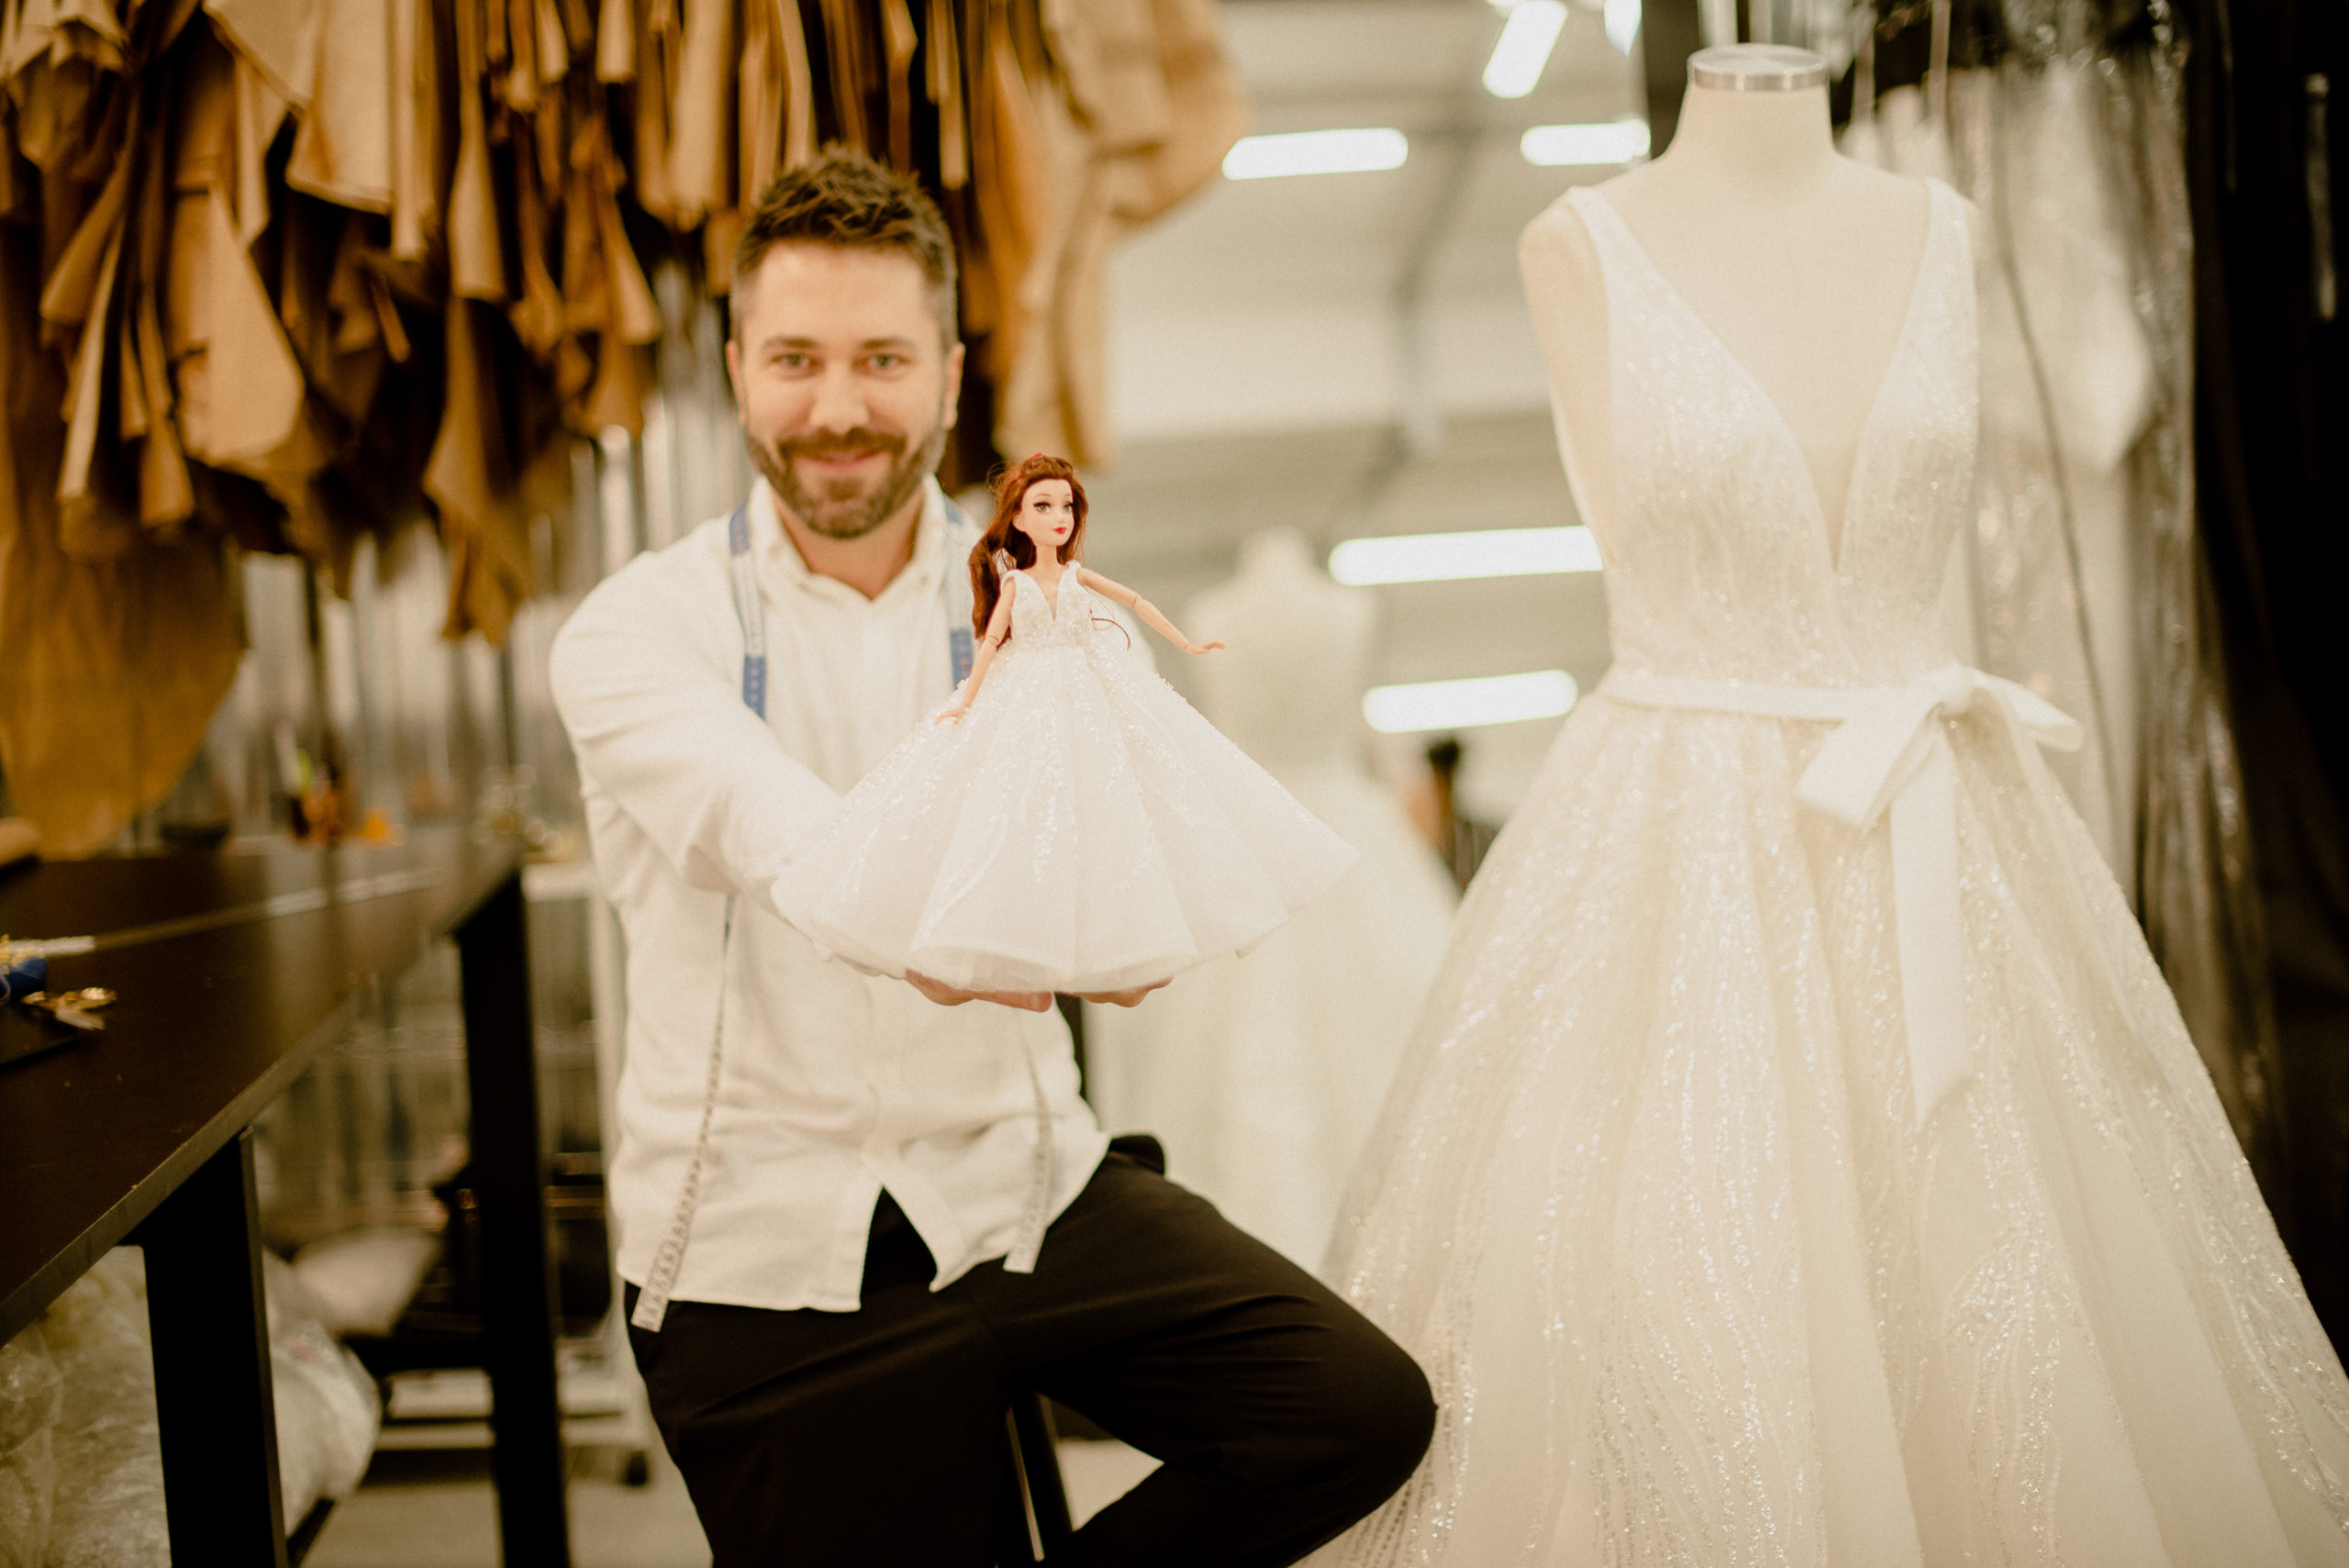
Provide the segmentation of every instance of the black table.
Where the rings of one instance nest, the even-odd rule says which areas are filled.
[[[50,962],[52,989],[104,984],[120,993],[102,1033],[0,1068],[0,1343],[27,1325],[110,1247],[128,1240],[144,1247],[173,1560],[180,1563],[286,1564],[250,1123],[347,1029],[367,982],[397,973],[438,937],[453,933],[459,945],[472,1110],[472,1169],[483,1218],[484,1357],[493,1389],[493,1461],[505,1562],[567,1568],[570,1559],[554,1354],[554,1327],[522,890],[514,851],[428,832],[401,846],[173,856],[46,864],[0,873],[0,930],[23,940],[164,926],[142,940]],[[281,912],[195,929],[258,906]]]

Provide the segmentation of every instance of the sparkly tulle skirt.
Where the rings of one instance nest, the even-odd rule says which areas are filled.
[[[795,858],[778,893],[786,914],[825,951],[873,972],[901,975],[908,969],[969,990],[1098,993],[1153,983],[1210,959],[1248,950],[1336,883],[1356,855],[1112,635],[1027,645],[1008,643],[966,716],[955,723],[926,723],[851,792],[829,830]]]
[[[1887,830],[1856,831],[1798,806],[1792,789],[1826,725],[1629,706],[1598,695],[1581,706],[1470,891],[1446,962],[1343,1211],[1326,1275],[1423,1363],[1442,1407],[1431,1453],[1398,1496],[1315,1560],[1318,1563],[1451,1565],[2041,1564],[2232,1568],[2349,1562],[2349,1393],[2159,974],[2077,817],[2043,815],[1987,719],[1954,723],[1966,1004],[1976,1074],[1919,1128],[1906,1059]],[[2101,939],[2118,957],[2125,1009],[2091,953]],[[2084,871],[2086,903],[2058,893]]]

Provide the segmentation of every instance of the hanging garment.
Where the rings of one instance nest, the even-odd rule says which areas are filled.
[[[997,417],[998,445],[1006,451],[1041,450],[1066,452],[1081,462],[1108,463],[1116,456],[1108,413],[1105,282],[1109,254],[1119,241],[1216,178],[1223,157],[1246,128],[1245,101],[1224,55],[1209,0],[1106,0],[1098,5],[1051,0],[1041,16],[1058,73],[1036,97],[1037,146],[1049,169],[1047,225],[1019,284],[1023,323],[1014,343]]]
[[[676,0],[683,11],[674,98],[670,109],[666,189],[673,211],[669,221],[681,231],[697,227],[707,216],[730,206],[735,186],[732,164],[736,70],[740,57],[733,33],[732,0]]]
[[[2053,58],[1954,73],[1938,120],[1917,87],[1893,91],[1872,117],[1856,108],[1846,150],[1910,173],[1959,165],[1994,256],[1984,280],[1985,454],[1971,546],[1980,662],[2087,719],[2101,713],[2080,752],[2054,762],[2140,916],[2245,1152],[2272,1197],[2280,1172],[2277,1041],[2266,996],[2266,948],[2251,868],[2224,676],[2207,609],[2207,569],[2193,517],[2191,261],[2175,66],[2160,50],[2111,57],[2099,39],[2077,36],[2081,15],[2056,9],[2046,19]]]
[[[1983,667],[2027,684],[2083,720],[2083,747],[2052,762],[2125,890],[2135,887],[2133,812],[2116,774],[2133,773],[2134,735],[2121,733],[2117,679],[2134,678],[2130,507],[2121,462],[2146,424],[2150,389],[2150,358],[2121,277],[2089,148],[2078,139],[2077,95],[2041,90],[2039,74],[2016,95],[2004,93],[1998,70],[1954,72],[1936,117],[1921,87],[1895,88],[1844,145],[1853,154],[1909,175],[1957,180],[1976,201],[1984,244],[1980,327],[1985,439],[1976,482],[1980,503],[1969,548],[1976,563],[1973,606]],[[2043,150],[2007,122],[2051,121]],[[2104,636],[2095,634],[2093,610],[2106,611]],[[2103,568],[2091,589],[2089,561]],[[2115,667],[2099,664],[2099,646]]]
[[[1196,600],[1182,622],[1194,637],[1230,645],[1199,668],[1202,712],[1362,856],[1334,888],[1249,954],[1190,970],[1137,1008],[1090,1006],[1086,1014],[1087,1095],[1107,1126],[1147,1129],[1163,1139],[1182,1184],[1212,1200],[1229,1219],[1310,1269],[1321,1262],[1341,1198],[1443,951],[1456,902],[1452,885],[1395,799],[1361,766],[1359,704],[1375,619],[1368,590],[1339,588],[1314,566],[1297,535],[1281,530],[1248,541],[1238,577]]]
[[[451,638],[480,629],[494,643],[502,643],[516,608],[530,593],[532,564],[529,529],[533,515],[556,512],[567,504],[570,453],[563,443],[546,439],[542,411],[508,399],[526,381],[495,317],[479,302],[451,299],[445,326],[446,401],[441,424],[425,473],[425,489],[439,511],[441,540],[449,557],[450,605],[444,633]]]
[[[802,19],[796,0],[750,0],[743,7],[739,129],[740,143],[735,161],[740,178],[734,206],[748,212],[777,175],[807,161],[815,152],[815,127],[813,81]]]
[[[240,652],[231,578],[216,541],[200,536],[166,542],[147,540],[110,560],[88,562],[72,558],[62,547],[58,484],[66,432],[56,417],[63,390],[52,356],[39,346],[31,304],[37,295],[38,246],[33,235],[0,226],[0,762],[17,813],[35,823],[50,855],[72,858],[102,849],[143,808],[163,795],[199,746],[210,716],[232,682]],[[135,517],[114,525],[135,534]]]
[[[2199,1060],[2098,849],[2040,759],[2078,728],[2022,687],[1949,663],[1933,606],[1969,501],[1978,426],[1974,269],[1961,200],[1933,183],[1925,250],[1857,458],[1840,551],[1831,552],[1809,471],[1763,392],[1666,281],[1604,196],[1580,189],[1544,220],[1585,225],[1607,289],[1616,500],[1603,534],[1616,668],[1575,712],[1467,896],[1452,949],[1341,1221],[1330,1277],[1427,1369],[1442,1409],[1431,1457],[1396,1499],[1328,1553],[1341,1563],[1796,1562],[1871,1567],[1984,1562],[2268,1565],[2349,1562],[2349,1387],[2293,1273]]]

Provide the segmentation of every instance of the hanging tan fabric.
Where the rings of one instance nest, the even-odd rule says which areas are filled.
[[[279,95],[297,106],[307,106],[316,86],[326,7],[321,0],[206,0],[206,11],[227,41],[263,74]]]
[[[429,237],[439,226],[434,178],[439,166],[440,103],[438,64],[430,0],[392,0],[390,120],[392,136],[390,254],[400,261],[420,261],[428,252]]]
[[[301,117],[284,175],[289,186],[342,206],[383,214],[391,211],[395,188],[395,79],[396,65],[406,51],[399,46],[396,10],[391,0],[312,0],[316,17],[316,56],[310,71],[311,93]]]
[[[584,128],[574,145],[570,192],[566,199],[564,323],[570,352],[557,377],[571,427],[586,433],[617,425],[637,434],[642,428],[642,400],[650,379],[642,350],[658,338],[662,327],[656,304],[625,233],[618,197],[625,177],[600,117]],[[592,354],[582,341],[595,339]]]
[[[981,72],[973,89],[974,189],[993,291],[985,372],[998,385],[1009,375],[1031,314],[1020,292],[1041,239],[1051,226],[1047,172],[1029,86],[1015,52],[1004,0],[994,0],[977,42],[982,52]]]
[[[601,0],[596,25],[596,73],[598,80],[607,83],[629,83],[636,78],[636,40],[634,15],[629,0]]]
[[[455,79],[451,87],[456,96],[459,137],[454,171],[447,201],[449,264],[451,293],[461,298],[502,302],[507,297],[507,273],[489,154],[485,107],[488,14],[484,0],[455,0]]]
[[[671,107],[668,154],[668,183],[673,226],[684,231],[696,227],[707,214],[731,206],[733,187],[731,159],[735,105],[732,0],[684,0],[684,23],[675,95]]]
[[[233,217],[222,179],[229,172],[235,108],[232,64],[224,50],[203,49],[188,76],[176,139],[181,154],[173,172],[169,284],[163,314],[168,349],[178,373],[182,437],[192,458],[217,466],[242,469],[263,463],[293,438],[304,394],[302,373]]]
[[[885,56],[883,64],[888,109],[888,160],[896,168],[908,169],[914,166],[911,127],[912,92],[911,68],[918,39],[905,0],[878,0]]]
[[[290,108],[287,101],[251,61],[239,54],[234,66],[234,163],[233,204],[239,238],[249,246],[264,232],[272,216],[267,171],[268,153]],[[218,175],[213,174],[206,183],[217,183]]]
[[[638,26],[635,48],[634,130],[632,169],[638,203],[647,213],[673,228],[680,227],[670,177],[671,113],[677,91],[682,39],[679,0],[640,0],[635,13]]]
[[[0,755],[17,812],[39,828],[49,854],[70,858],[102,849],[142,809],[161,797],[184,769],[234,675],[239,654],[228,572],[216,542],[200,537],[165,545],[150,540],[112,561],[94,564],[71,559],[60,543],[58,486],[66,428],[56,416],[64,394],[54,356],[43,350],[31,306],[39,292],[38,243],[21,231],[0,228]]]
[[[861,150],[872,150],[865,105],[866,75],[859,0],[819,0],[837,140]]]
[[[529,527],[532,516],[568,505],[569,451],[561,442],[540,440],[522,409],[508,408],[504,394],[523,383],[514,366],[501,362],[500,323],[484,304],[452,298],[445,325],[446,404],[440,430],[426,470],[425,489],[440,511],[441,538],[450,564],[451,601],[444,633],[453,638],[479,629],[494,643],[503,643],[516,607],[531,591]]]
[[[1174,134],[1173,115],[1152,0],[1041,0],[1041,19],[1072,113],[1081,120],[1097,150],[1112,157],[1156,147]]]
[[[550,229],[549,194],[542,186],[535,158],[520,157],[515,160],[511,206],[516,219],[516,238],[521,278],[520,292],[508,315],[523,345],[540,359],[551,359],[563,333],[563,309],[561,293],[549,268],[547,254]]]
[[[1154,220],[1219,177],[1223,158],[1246,131],[1251,119],[1245,92],[1224,50],[1214,0],[1151,0],[1166,107],[1161,135],[1119,144],[1113,195],[1116,215],[1126,231]]]
[[[930,0],[925,46],[925,88],[939,115],[939,159],[941,185],[949,192],[964,188],[970,174],[968,131],[954,0]]]
[[[796,0],[746,0],[742,13],[743,33],[740,83],[738,173],[735,206],[747,211],[778,174],[812,158],[815,147],[813,83],[805,35]]]
[[[1042,17],[1057,72],[1037,94],[1038,139],[1061,199],[1019,287],[1019,300],[1029,321],[1018,336],[998,412],[996,442],[1004,450],[1051,450],[1096,466],[1114,461],[1104,328],[1107,260],[1117,242],[1217,176],[1221,160],[1246,128],[1245,101],[1222,53],[1210,0],[1045,0]]]

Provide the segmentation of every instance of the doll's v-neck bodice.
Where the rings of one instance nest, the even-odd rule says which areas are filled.
[[[1077,567],[1065,564],[1057,593],[1049,593],[1024,570],[1009,574],[1015,582],[1010,648],[1038,649],[1043,646],[1081,646],[1091,635],[1093,628],[1089,594],[1077,580]]]

